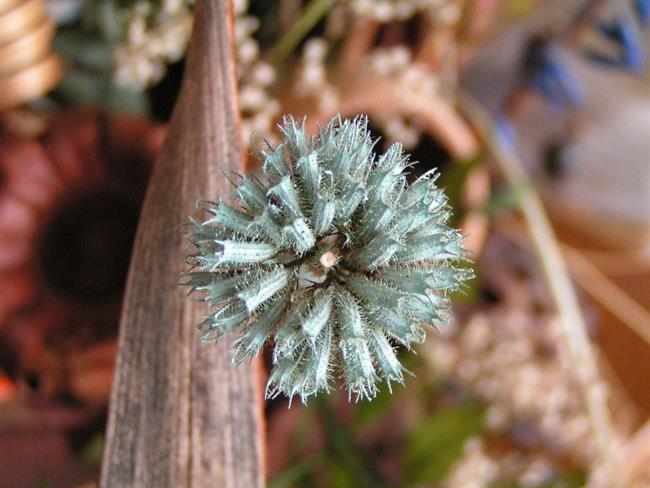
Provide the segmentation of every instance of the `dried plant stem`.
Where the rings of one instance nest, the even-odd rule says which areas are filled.
[[[358,70],[359,65],[371,50],[373,41],[380,27],[378,23],[364,17],[358,17],[355,21],[350,32],[345,39],[343,47],[341,50],[340,68],[342,72],[349,73],[353,73]]]
[[[533,185],[529,185],[529,178],[523,165],[512,148],[501,143],[497,130],[487,112],[467,94],[459,93],[458,101],[460,109],[475,128],[509,183],[514,187],[525,185],[529,190],[520,198],[520,209],[525,219],[550,290],[555,299],[562,322],[569,351],[575,367],[576,377],[582,386],[585,401],[592,429],[598,445],[600,460],[606,467],[605,471],[609,480],[616,480],[613,471],[617,464],[611,417],[602,387],[594,353],[589,340],[585,323],[569,273],[561,254],[560,248],[540,198]]]
[[[100,487],[262,487],[264,482],[263,426],[261,394],[257,387],[257,363],[232,367],[228,351],[232,342],[224,342],[212,348],[200,344],[195,324],[205,317],[206,309],[202,304],[185,299],[186,292],[177,286],[178,273],[182,271],[186,244],[177,226],[196,211],[196,201],[205,196],[216,198],[225,194],[229,184],[219,171],[221,166],[241,173],[243,169],[236,98],[231,2],[204,0],[195,2],[195,19],[182,89],[170,123],[162,153],[155,166],[144,203],[130,267],[120,328],[119,344],[100,483]]]

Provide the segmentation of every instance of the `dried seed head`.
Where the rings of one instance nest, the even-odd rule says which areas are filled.
[[[313,138],[306,137],[304,124],[286,116],[281,128],[284,138],[280,144],[261,153],[264,181],[252,177],[232,176],[238,208],[223,203],[203,205],[210,216],[188,234],[197,251],[188,259],[199,269],[185,274],[182,283],[214,306],[214,311],[200,326],[205,342],[214,342],[236,328],[241,333],[234,346],[233,363],[257,355],[267,341],[274,342],[273,366],[267,387],[267,397],[298,394],[302,400],[330,388],[334,377],[342,378],[350,394],[360,398],[374,398],[379,380],[403,382],[404,369],[394,352],[397,345],[409,346],[425,339],[424,323],[438,327],[448,322],[449,313],[448,293],[461,287],[472,273],[458,265],[465,257],[461,234],[446,225],[450,212],[443,192],[436,187],[433,171],[408,186],[405,172],[410,164],[399,143],[391,146],[386,153],[376,158],[365,118],[342,120],[337,116]]]

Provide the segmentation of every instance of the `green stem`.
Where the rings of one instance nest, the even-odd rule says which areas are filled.
[[[326,459],[325,453],[321,451],[312,455],[301,461],[294,464],[278,475],[268,483],[267,488],[284,488],[294,486],[303,486],[304,478],[316,467],[323,463]]]
[[[272,63],[277,65],[284,61],[313,27],[322,19],[333,5],[335,0],[311,0],[301,15],[288,32],[279,41],[271,50],[269,56]]]

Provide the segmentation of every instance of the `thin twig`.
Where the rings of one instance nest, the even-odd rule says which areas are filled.
[[[576,282],[589,294],[623,324],[634,332],[650,346],[650,313],[612,281],[595,265],[586,257],[584,252],[567,245],[561,245],[562,252],[567,260],[567,265]],[[524,247],[528,240],[520,233],[520,225],[507,225],[499,230],[506,238]]]
[[[339,87],[340,99],[338,110],[343,114],[370,113],[388,113],[409,114],[419,121],[429,134],[433,135],[450,153],[454,158],[462,160],[474,157],[479,149],[476,137],[464,121],[459,117],[450,101],[442,96],[423,93],[413,89],[405,81],[378,76],[363,76],[358,78],[343,77],[339,80],[334,80],[335,86]]]
[[[304,10],[302,14],[296,21],[288,33],[280,39],[278,43],[271,49],[269,56],[275,66],[285,60],[307,34],[327,13],[334,4],[334,0],[312,0]]]
[[[582,288],[606,308],[624,324],[640,336],[650,346],[650,313],[609,279],[579,251],[563,246],[563,251],[569,259],[570,267],[575,269],[574,277]]]
[[[650,271],[650,258],[645,251],[639,250],[600,250],[564,245],[567,247],[581,254],[599,269],[599,271],[609,276],[624,276],[645,274]]]
[[[616,479],[613,470],[617,463],[615,457],[612,422],[606,399],[600,386],[601,381],[593,351],[587,334],[586,325],[578,303],[577,297],[557,241],[539,195],[531,184],[529,189],[520,199],[520,209],[525,219],[549,287],[557,305],[571,357],[575,366],[576,376],[581,385],[592,429],[598,445],[600,462],[606,465],[606,471],[610,480]],[[529,178],[524,166],[512,148],[502,143],[494,123],[485,110],[469,95],[459,91],[458,98],[459,108],[477,131],[511,186],[529,185]]]

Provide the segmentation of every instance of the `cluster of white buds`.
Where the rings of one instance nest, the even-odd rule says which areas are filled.
[[[336,88],[332,84],[328,82],[325,62],[328,50],[328,44],[326,40],[322,38],[314,38],[307,41],[304,46],[302,58],[297,73],[297,78],[294,88],[295,94],[300,97],[315,97],[317,101],[317,107],[320,114],[331,114],[335,112],[339,102],[339,94]]]
[[[462,455],[454,464],[450,472],[446,477],[442,484],[442,488],[473,487],[486,487],[492,485],[498,478],[500,474],[499,463],[493,459],[486,453],[484,444],[482,438],[472,438],[465,442]]]
[[[421,128],[416,125],[406,116],[399,114],[376,114],[373,118],[373,123],[380,128],[388,143],[400,141],[406,150],[413,150],[417,145],[423,132]]]
[[[397,80],[408,90],[428,94],[434,94],[438,93],[440,89],[440,84],[432,69],[423,63],[419,63],[412,58],[411,50],[405,46],[395,46],[390,48],[382,48],[373,50],[368,56],[366,68],[373,74],[386,78]]]
[[[234,4],[237,72],[237,77],[239,88],[239,102],[242,120],[241,128],[243,141],[250,141],[253,134],[259,132],[270,141],[274,142],[273,124],[281,109],[278,101],[269,94],[269,88],[274,83],[276,76],[275,68],[260,58],[260,47],[253,35],[259,27],[259,19],[248,14],[249,0],[235,0]]]
[[[118,84],[139,91],[143,90],[157,82],[164,76],[167,64],[180,60],[185,53],[191,33],[193,0],[164,0],[157,2],[140,0],[123,12],[125,20],[125,40],[114,50],[115,77]],[[233,7],[235,18],[236,62],[240,109],[242,118],[242,138],[250,142],[252,134],[258,131],[273,142],[273,124],[281,109],[278,101],[269,95],[269,88],[274,83],[276,75],[274,67],[260,59],[260,48],[253,35],[259,26],[259,19],[248,14],[249,0],[234,0]]]
[[[505,310],[498,308],[485,313],[479,311],[464,326],[457,329],[457,335],[431,342],[431,359],[440,371],[449,375],[488,404],[486,420],[488,427],[499,432],[505,430],[514,423],[526,420],[530,434],[539,444],[552,449],[579,454],[581,461],[590,461],[596,455],[593,435],[575,371],[561,336],[562,329],[557,316],[548,317],[542,325],[532,319],[529,313],[513,309]]]
[[[115,77],[118,84],[136,90],[142,90],[160,80],[164,75],[166,65],[182,58],[188,43],[192,25],[191,0],[164,0],[154,7],[151,2],[140,0],[123,12],[126,28],[125,40],[114,50]]]
[[[432,10],[437,9],[444,5],[449,0],[352,0],[351,7],[356,14],[383,23],[407,20],[417,14],[423,12],[428,12]]]
[[[559,468],[554,465],[550,457],[542,452],[527,452],[520,450],[499,448],[496,452],[490,452],[482,438],[471,438],[465,443],[462,456],[454,465],[442,484],[442,488],[473,487],[483,487],[507,485],[515,485],[524,488],[534,488],[542,486],[550,486],[555,480],[559,472]]]
[[[430,9],[427,13],[434,25],[445,26],[452,26],[456,24],[461,20],[462,14],[462,8],[461,6],[462,2],[451,0],[447,0],[438,4],[438,8]],[[467,5],[471,5],[471,3]]]
[[[371,52],[366,60],[368,73],[376,75],[385,79],[395,80],[406,91],[410,93],[421,93],[427,95],[435,95],[440,91],[439,80],[433,71],[426,64],[415,62],[412,58],[411,50],[404,46],[396,46],[391,48],[376,49]],[[373,120],[385,135],[388,142],[400,141],[408,150],[416,147],[423,131],[408,115],[394,113],[376,114]]]

